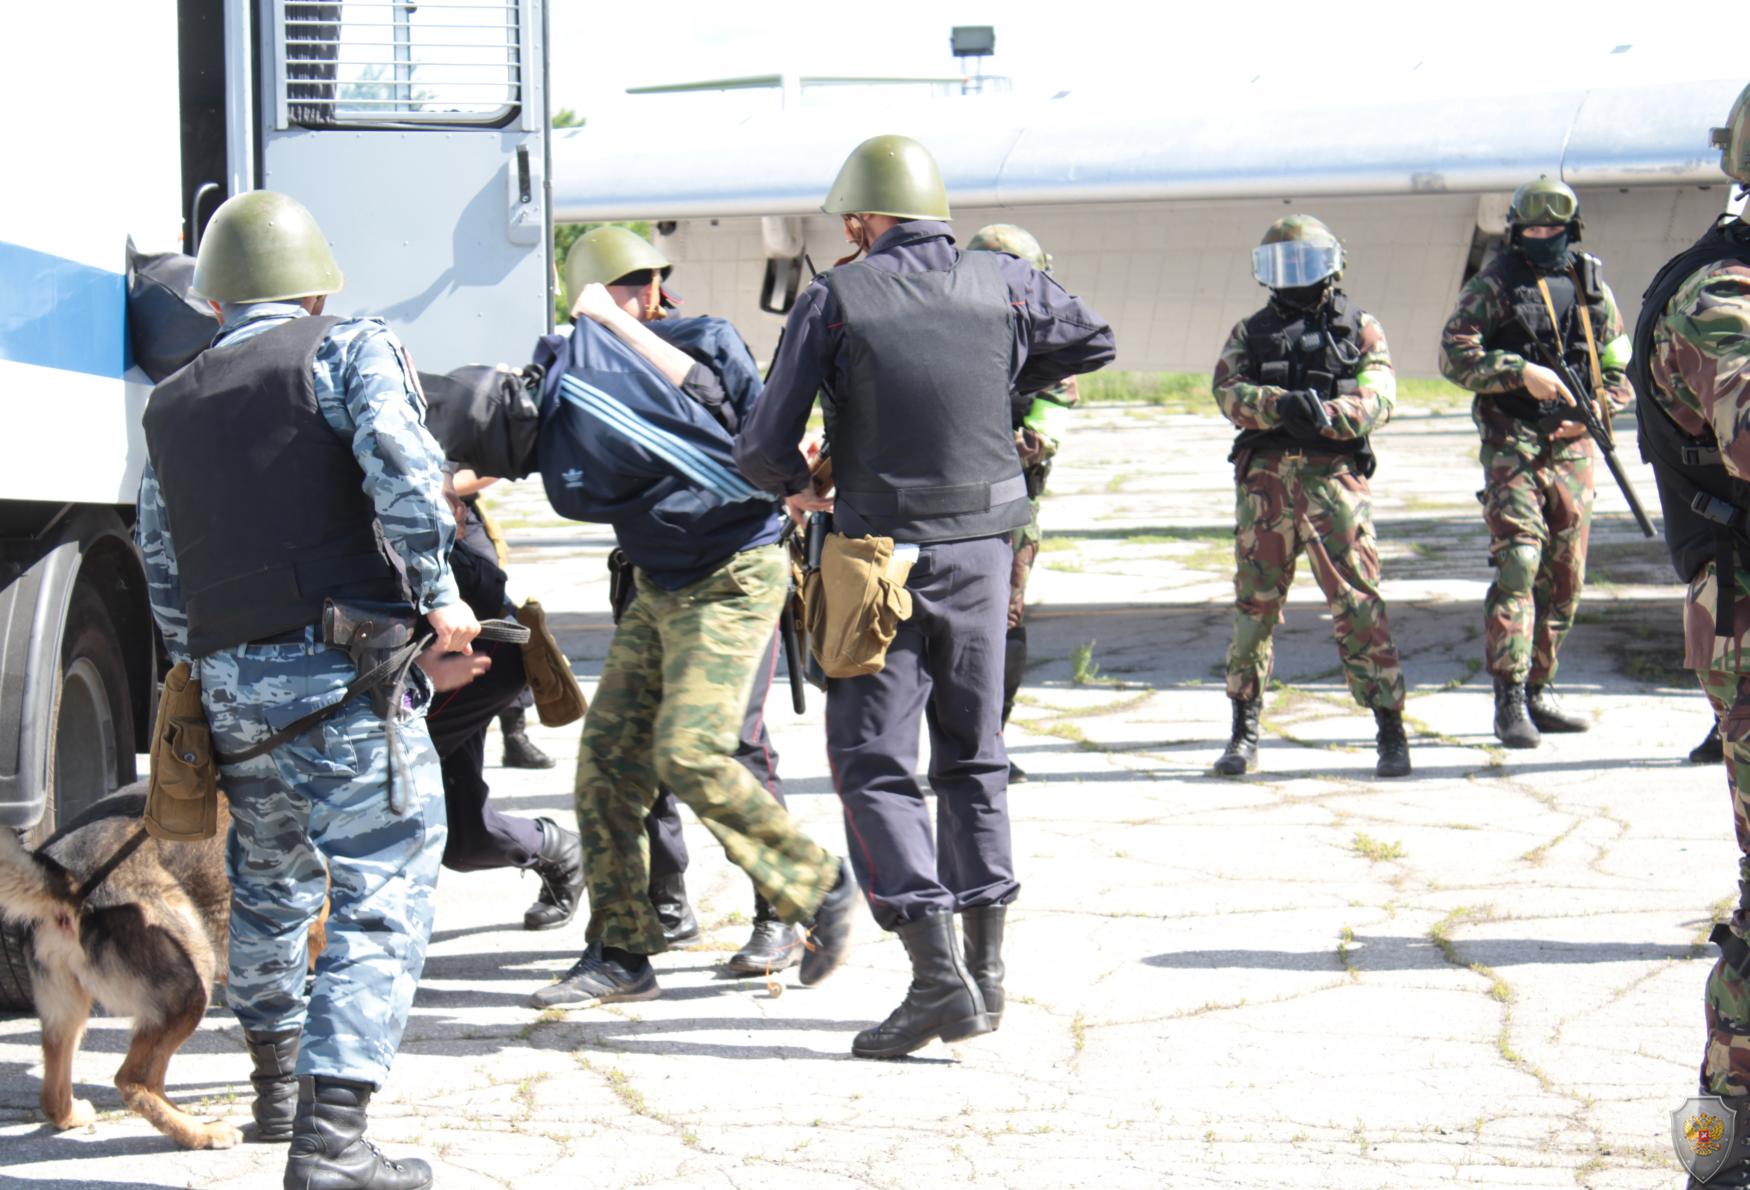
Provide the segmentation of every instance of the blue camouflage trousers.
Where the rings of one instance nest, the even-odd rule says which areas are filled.
[[[220,766],[232,818],[226,861],[232,888],[227,1000],[246,1031],[303,1030],[297,1072],[382,1085],[397,1050],[423,965],[434,912],[434,889],[447,831],[439,763],[423,717],[427,688],[417,670],[419,713],[401,724],[397,777],[406,791],[407,813],[398,815],[389,808],[387,729],[366,695],[357,696],[319,726],[259,757]],[[335,704],[356,672],[345,652],[312,642],[245,646],[209,655],[200,661],[204,704],[220,761],[321,707]],[[326,898],[330,907],[325,949],[318,960],[314,992],[305,1003],[306,937]]]

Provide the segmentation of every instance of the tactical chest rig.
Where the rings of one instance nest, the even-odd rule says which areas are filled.
[[[1664,518],[1668,550],[1679,578],[1689,582],[1711,557],[1716,567],[1715,635],[1731,636],[1736,560],[1750,560],[1750,484],[1732,476],[1722,464],[1718,443],[1711,429],[1698,438],[1685,433],[1651,395],[1657,391],[1651,372],[1654,332],[1669,302],[1686,281],[1698,271],[1727,260],[1750,264],[1750,228],[1737,219],[1716,224],[1697,242],[1665,265],[1647,288],[1635,330],[1630,375],[1642,398],[1636,404],[1642,458],[1653,466]]]
[[[1337,290],[1315,311],[1284,310],[1275,300],[1246,321],[1247,380],[1288,390],[1311,389],[1323,400],[1357,391],[1356,379],[1361,369],[1361,312],[1351,307],[1345,294]],[[1233,461],[1243,452],[1262,453],[1300,450],[1355,457],[1355,468],[1364,476],[1371,476],[1377,464],[1368,439],[1301,439],[1283,426],[1266,430],[1245,429],[1238,434],[1228,460]]]
[[[1541,277],[1515,250],[1502,252],[1487,270],[1503,285],[1511,317],[1489,337],[1488,348],[1513,353],[1528,361],[1546,365],[1557,354],[1577,377],[1594,375],[1593,364],[1597,348],[1593,329],[1608,326],[1609,315],[1598,258],[1575,251],[1570,271]],[[1518,420],[1535,423],[1546,433],[1571,417],[1562,413],[1571,407],[1558,400],[1542,402],[1520,387],[1488,395],[1499,409]]]

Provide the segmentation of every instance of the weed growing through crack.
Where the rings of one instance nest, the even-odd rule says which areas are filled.
[[[1352,839],[1352,850],[1374,863],[1397,860],[1404,857],[1405,851],[1400,841],[1385,842],[1358,831]]]

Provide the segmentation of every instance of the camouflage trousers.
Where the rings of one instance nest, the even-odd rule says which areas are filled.
[[[1485,600],[1485,663],[1491,675],[1540,685],[1553,681],[1558,667],[1558,651],[1573,622],[1583,585],[1588,537],[1594,497],[1594,448],[1589,436],[1555,441],[1540,440],[1534,454],[1525,443],[1481,446],[1486,487],[1479,494],[1490,536],[1490,561],[1495,574]]]
[[[227,1001],[246,1031],[303,1030],[297,1073],[343,1078],[382,1086],[397,1050],[423,965],[434,913],[434,890],[447,831],[439,763],[420,709],[399,731],[403,757],[395,767],[408,801],[405,815],[390,809],[388,747],[384,722],[361,694],[319,726],[259,757],[220,766],[232,818],[226,865],[232,886]],[[346,653],[314,642],[230,649],[201,659],[203,701],[219,757],[239,752],[312,711],[335,702],[356,672]],[[305,1003],[306,936],[326,900],[331,908],[313,993]]]
[[[575,795],[591,914],[585,939],[638,953],[655,954],[666,948],[660,923],[648,898],[649,860],[645,822],[661,783],[692,809],[786,923],[810,919],[839,876],[839,861],[800,831],[787,812],[735,757],[748,696],[788,588],[788,562],[776,546],[741,552],[711,575],[673,592],[654,586],[639,572],[637,597],[617,627],[583,729]]]
[[[1236,494],[1236,625],[1226,661],[1226,687],[1229,698],[1247,700],[1259,697],[1269,682],[1273,657],[1272,637],[1294,576],[1297,556],[1304,550],[1329,606],[1345,679],[1355,700],[1369,708],[1402,709],[1406,687],[1379,588],[1380,567],[1371,518],[1371,493],[1366,479],[1344,458],[1267,453],[1253,457]]]
[[[1721,959],[1717,960],[1706,981],[1703,1006],[1708,1040],[1701,1069],[1701,1083],[1711,1092],[1722,1095],[1750,1094],[1750,981]],[[1740,890],[1750,888],[1750,674],[1714,669],[1697,671],[1698,680],[1720,718],[1722,743],[1736,837],[1740,851],[1739,872]],[[1746,893],[1740,891],[1740,905],[1731,919],[1732,930],[1742,936],[1750,932],[1750,907],[1745,906]]]

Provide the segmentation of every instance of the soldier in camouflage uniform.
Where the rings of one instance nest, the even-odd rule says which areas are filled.
[[[804,985],[818,983],[843,961],[856,889],[848,867],[808,837],[735,755],[746,705],[788,589],[789,566],[778,542],[782,517],[775,504],[734,471],[730,432],[707,409],[727,399],[718,374],[664,339],[595,281],[575,295],[573,333],[544,338],[535,359],[544,368],[542,470],[549,501],[562,516],[612,524],[620,547],[636,568],[637,596],[618,623],[582,733],[575,798],[590,906],[584,953],[564,976],[531,997],[537,1007],[594,1005],[660,996],[651,956],[668,948],[664,927],[651,900],[646,819],[662,785],[694,811],[784,924],[811,923],[798,977]]]
[[[428,619],[442,651],[466,650],[478,629],[446,562],[455,525],[443,496],[442,454],[423,426],[423,398],[397,338],[377,319],[320,319],[325,298],[343,283],[326,241],[305,208],[285,196],[259,190],[229,199],[213,216],[199,251],[193,290],[213,301],[223,325],[210,349],[157,388],[145,416],[150,461],[140,487],[137,530],[163,641],[173,659],[193,663],[233,819],[226,861],[232,885],[228,999],[244,1030],[254,1063],[258,1138],[292,1141],[285,1185],[413,1189],[431,1184],[424,1161],[390,1162],[363,1138],[370,1093],[384,1081],[396,1052],[424,960],[446,827],[437,758],[418,707],[400,725],[394,776],[405,805],[392,809],[388,726],[367,693],[343,698],[357,671],[347,652],[322,643],[324,596],[383,601],[387,611],[409,594],[377,542],[379,533],[403,562],[412,600],[398,609],[410,621],[418,611]],[[306,1000],[306,933],[327,899],[330,915],[313,994]],[[250,759],[232,759],[315,711],[335,707],[328,719]]]
[[[1079,395],[1076,377],[1071,376],[1042,391],[1013,395],[1013,411],[1017,450],[1021,458],[1032,515],[1028,524],[1012,532],[1013,557],[1007,618],[1002,715],[1002,725],[1007,726],[1024,675],[1027,659],[1025,600],[1027,583],[1041,546],[1039,511],[1051,468],[1066,427],[1067,411],[1078,403]],[[1051,258],[1028,231],[1012,224],[993,224],[979,229],[967,243],[967,251],[990,250],[1017,256],[1045,274],[1051,272]],[[1009,782],[1025,781],[1027,775],[1009,758]]]
[[[1654,465],[1670,552],[1679,577],[1688,583],[1684,609],[1685,667],[1694,670],[1719,719],[1739,856],[1739,901],[1727,924],[1715,928],[1712,939],[1723,952],[1708,976],[1704,999],[1707,1039],[1700,1071],[1701,1091],[1723,1097],[1736,1118],[1736,1137],[1750,1136],[1750,917],[1750,651],[1750,570],[1740,562],[1750,545],[1739,519],[1734,527],[1724,522],[1750,509],[1750,224],[1727,217],[1664,267],[1647,290],[1634,338],[1633,380],[1642,398],[1638,409],[1643,455]],[[1748,86],[1737,99],[1725,127],[1712,132],[1726,174],[1750,187],[1750,90]],[[1708,1187],[1750,1187],[1750,1150],[1736,1143],[1719,1171],[1706,1179]],[[1694,512],[1693,501],[1703,492],[1715,501],[1713,518]]]
[[[1572,410],[1575,397],[1607,402],[1601,421],[1634,400],[1625,373],[1631,346],[1597,258],[1570,249],[1582,230],[1577,197],[1563,183],[1541,179],[1518,188],[1509,213],[1510,244],[1465,285],[1443,333],[1440,367],[1447,379],[1476,393],[1472,415],[1481,436],[1485,488],[1479,494],[1491,540],[1489,561],[1495,572],[1485,602],[1485,661],[1495,687],[1495,735],[1510,747],[1536,747],[1543,732],[1584,732],[1589,723],[1563,710],[1553,689],[1561,644],[1572,624],[1581,592],[1594,494],[1595,446]],[[1559,359],[1595,391],[1572,395],[1551,364]]]
[[[1395,399],[1395,377],[1382,328],[1372,316],[1350,305],[1337,285],[1343,264],[1341,245],[1321,221],[1306,215],[1289,215],[1270,226],[1254,256],[1254,276],[1273,291],[1269,305],[1235,326],[1214,369],[1213,390],[1220,411],[1240,430],[1233,450],[1237,491],[1235,632],[1226,663],[1226,689],[1233,706],[1233,733],[1214,771],[1231,776],[1256,768],[1260,709],[1272,666],[1272,639],[1302,550],[1329,605],[1345,678],[1356,702],[1373,710],[1377,725],[1378,777],[1406,776],[1411,768],[1402,719],[1405,684],[1379,588],[1380,569],[1372,522],[1369,477],[1374,465],[1368,436],[1390,419]]]

